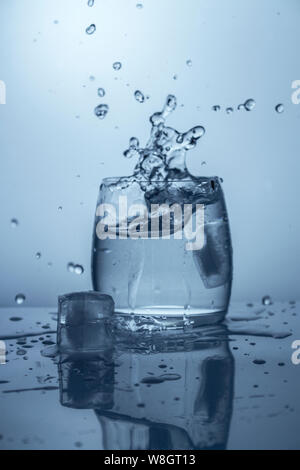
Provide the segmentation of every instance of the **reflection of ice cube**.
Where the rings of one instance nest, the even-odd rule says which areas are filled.
[[[114,310],[114,303],[112,297],[96,292],[80,292],[65,295],[59,297],[58,325],[57,342],[58,346],[63,350],[78,351],[87,351],[107,348],[107,341],[111,342],[110,333],[111,326],[109,323],[112,318]]]
[[[84,360],[82,357],[59,364],[60,401],[63,406],[82,409],[94,409],[103,410],[112,408],[113,404],[114,378],[114,364],[112,360],[112,351],[104,351],[103,355],[94,360]]]
[[[207,289],[215,288],[223,285],[230,280],[231,274],[231,266],[232,262],[231,257],[231,245],[229,235],[229,230],[227,224],[223,220],[207,224],[205,227],[205,244],[202,250],[194,251],[193,256],[194,260],[204,284]]]

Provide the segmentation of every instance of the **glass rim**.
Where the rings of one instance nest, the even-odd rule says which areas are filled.
[[[200,179],[209,181],[210,180],[215,180],[220,181],[221,178],[217,176],[192,176],[193,179],[179,178],[175,178],[168,181],[170,183],[175,182],[190,183],[194,181],[195,180],[200,180]],[[127,176],[121,176],[119,177],[106,177],[101,180],[101,184],[100,185],[113,182],[117,182],[123,179],[130,179],[131,177],[132,176],[125,177]],[[141,180],[129,181],[127,182],[132,183],[137,183],[141,182],[148,183],[160,183],[167,182],[164,180],[158,180],[160,179],[155,180],[153,179],[150,181],[146,179],[139,179]]]

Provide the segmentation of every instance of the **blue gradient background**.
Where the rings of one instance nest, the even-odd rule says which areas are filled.
[[[148,116],[161,108],[167,94],[174,93],[179,101],[178,111],[169,119],[172,126],[184,130],[198,124],[205,126],[207,132],[197,148],[188,156],[188,166],[194,174],[222,176],[231,224],[234,253],[233,299],[256,300],[269,293],[274,299],[299,298],[299,239],[300,107],[291,103],[292,81],[300,78],[299,41],[300,2],[296,0],[143,0],[144,9],[136,9],[136,0],[95,0],[94,8],[88,8],[86,0],[0,0],[0,78],[7,86],[7,105],[0,105],[0,258],[1,262],[0,306],[14,305],[14,296],[19,292],[26,294],[26,305],[56,305],[57,294],[91,288],[90,259],[92,228],[99,183],[103,177],[131,174],[134,162],[123,159],[122,154],[133,134],[145,142],[149,132]],[[252,112],[236,111],[228,116],[223,108],[237,105],[252,97],[258,104]],[[94,107],[101,102],[109,104],[110,112],[101,122],[93,114]],[[68,272],[66,266],[70,261],[84,265],[85,273],[80,276]],[[136,88],[151,96],[144,104],[139,103],[132,97]],[[85,34],[86,26],[96,23],[97,31],[92,37]],[[285,103],[285,113],[277,114],[274,109],[277,103]],[[107,92],[104,100],[97,97],[97,87],[104,87]],[[120,60],[124,67],[118,72],[113,70],[112,63]],[[210,108],[217,103],[223,107],[221,113],[214,113]],[[16,230],[9,225],[12,218],[20,220]],[[43,253],[40,261],[34,257],[37,251]],[[185,65],[191,58],[192,68]]]

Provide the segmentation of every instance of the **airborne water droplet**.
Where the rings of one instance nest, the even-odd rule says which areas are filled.
[[[86,28],[86,32],[88,35],[92,35],[96,30],[96,25],[94,24],[92,24]]]
[[[75,269],[74,263],[68,263],[67,268],[69,272],[74,272],[74,267]]]
[[[262,304],[265,305],[270,305],[272,304],[272,300],[270,296],[266,295],[268,296],[264,296],[262,299]]]
[[[15,298],[15,302],[19,305],[23,304],[26,299],[25,295],[23,294],[17,294]]]
[[[101,104],[97,106],[94,111],[95,115],[100,119],[104,119],[106,116],[108,112],[109,108],[109,106],[105,104]]]
[[[11,226],[12,228],[16,228],[19,224],[18,220],[16,219],[11,219]]]
[[[105,90],[102,88],[98,88],[98,96],[100,97],[104,97],[105,95]]]
[[[114,62],[113,65],[114,70],[118,71],[119,70],[120,70],[122,66],[121,62]]]
[[[248,111],[249,111],[253,110],[256,105],[256,103],[254,99],[248,99],[244,104],[245,109]]]
[[[140,103],[143,103],[145,100],[145,98],[143,94],[140,90],[136,90],[134,94],[135,99]]]
[[[76,274],[80,275],[84,273],[84,268],[80,265],[75,265],[74,270],[75,274]]]
[[[277,113],[283,113],[284,111],[284,105],[280,103],[281,104],[276,105],[275,109]]]

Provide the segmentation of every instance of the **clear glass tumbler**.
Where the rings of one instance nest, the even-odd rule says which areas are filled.
[[[217,177],[194,177],[187,180],[173,180],[166,183],[149,181],[136,181],[131,178],[107,178],[101,183],[96,213],[93,238],[92,263],[93,289],[113,296],[116,313],[150,316],[169,321],[190,318],[195,325],[221,322],[227,310],[231,292],[232,274],[232,248],[226,207],[220,181]]]

